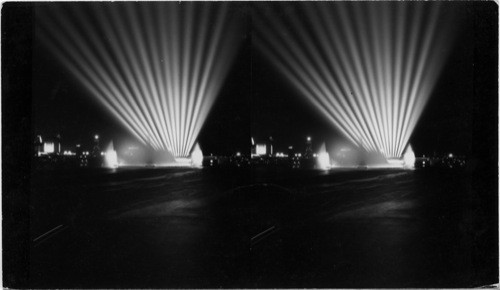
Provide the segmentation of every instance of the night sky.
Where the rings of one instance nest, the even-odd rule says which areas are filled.
[[[236,58],[217,99],[198,138],[205,153],[230,154],[237,151],[248,152],[252,135],[258,143],[272,136],[279,151],[285,151],[288,146],[303,148],[306,136],[312,136],[316,149],[323,140],[329,145],[346,143],[339,133],[303,98],[288,84],[280,74],[252,44],[252,12],[258,11],[249,3],[233,3],[232,11],[239,14],[245,28],[240,36],[243,40]],[[453,152],[457,154],[475,155],[477,150],[493,150],[484,146],[484,142],[496,145],[497,129],[497,50],[497,8],[494,2],[450,3],[461,12],[456,19],[458,32],[449,57],[429,102],[410,140],[416,155]],[[93,135],[98,134],[106,141],[112,139],[117,142],[130,136],[123,127],[92,99],[79,83],[41,43],[34,33],[36,22],[34,18],[25,21],[31,22],[31,30],[21,26],[11,28],[27,36],[32,59],[30,75],[22,75],[32,86],[31,109],[23,112],[31,115],[32,127],[32,136],[39,134],[46,136],[61,134],[64,145],[85,144],[91,141]],[[13,15],[20,12],[12,10]]]

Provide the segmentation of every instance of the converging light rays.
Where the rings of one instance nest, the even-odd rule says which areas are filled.
[[[36,32],[45,45],[53,52],[84,87],[132,134],[142,142],[157,150],[168,150],[176,157],[188,156],[221,87],[237,49],[239,25],[224,3],[177,2],[157,3],[136,3],[60,4],[52,3],[38,6],[36,10],[38,23]]]
[[[299,92],[306,98],[352,143],[370,152],[379,152],[388,157],[401,157],[422,112],[431,94],[447,55],[452,33],[450,13],[445,12],[441,3],[405,2],[322,2],[290,4],[285,8],[279,4],[265,3],[260,6],[254,18],[256,28],[255,43]]]

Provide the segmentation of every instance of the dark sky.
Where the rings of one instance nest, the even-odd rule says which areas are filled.
[[[486,142],[495,142],[498,131],[497,127],[498,87],[497,81],[498,77],[498,12],[496,4],[492,2],[464,2],[455,4],[461,13],[457,15],[457,35],[456,40],[453,44],[451,53],[433,93],[410,141],[414,146],[416,151],[432,153],[433,151],[442,152],[456,152],[464,154],[475,154],[471,152],[483,147],[477,143]]]
[[[277,71],[252,44],[251,6],[247,3],[234,3],[234,13],[240,13],[242,21],[246,24],[241,36],[244,41],[216,102],[198,138],[205,153],[224,154],[248,150],[251,135],[258,141],[263,141],[270,136],[274,138],[278,150],[284,150],[290,145],[302,148],[306,136],[312,136],[316,148],[322,140],[329,144],[344,142],[341,136],[302,98],[292,88]],[[461,154],[473,154],[473,150],[483,150],[477,138],[491,138],[489,142],[496,142],[497,95],[497,8],[494,2],[467,2],[447,4],[457,6],[461,12],[457,19],[458,33],[449,58],[428,104],[412,136],[410,141],[418,155],[424,154],[454,152]],[[61,133],[64,144],[84,143],[89,141],[96,132],[105,140],[116,139],[129,135],[112,117],[97,104],[71,75],[58,62],[56,57],[47,52],[30,30],[20,31],[32,35],[32,76],[30,80],[32,84],[32,110],[33,134],[51,135]]]

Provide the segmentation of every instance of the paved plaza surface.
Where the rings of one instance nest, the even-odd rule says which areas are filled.
[[[291,170],[275,168],[243,169],[124,168],[115,170],[88,170],[35,172],[32,179],[30,231],[30,285],[34,288],[219,288],[242,288],[401,287],[469,287],[498,283],[497,206],[496,196],[480,185],[482,178],[464,171],[428,170]]]

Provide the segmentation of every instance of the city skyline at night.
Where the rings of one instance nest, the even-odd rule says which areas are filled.
[[[278,147],[283,151],[290,145],[300,146],[305,135],[313,135],[318,142],[326,141],[327,145],[339,143],[353,145],[342,133],[331,127],[323,117],[318,117],[316,109],[305,102],[300,92],[296,92],[274,68],[262,52],[256,48],[254,31],[251,20],[254,12],[246,2],[238,6],[234,4],[229,10],[235,18],[239,18],[243,27],[238,36],[243,43],[236,53],[234,64],[230,66],[227,78],[222,85],[219,95],[207,117],[205,124],[200,125],[199,145],[211,152],[228,154],[232,152],[249,150],[248,136],[252,135],[264,139],[272,136],[276,137]],[[465,154],[469,152],[472,140],[469,108],[472,104],[473,80],[470,70],[474,61],[473,48],[470,38],[474,36],[475,15],[464,12],[467,4],[454,4],[453,9],[460,12],[455,19],[457,31],[463,30],[454,41],[448,43],[451,52],[434,89],[427,107],[423,112],[421,121],[415,125],[415,133],[409,139],[410,143],[414,140],[416,152],[420,154],[453,151]],[[76,81],[39,40],[35,37],[34,50],[35,76],[34,121],[35,130],[41,134],[63,134],[67,140],[76,143],[86,135],[96,132],[109,132],[108,136],[119,143],[119,138],[131,136],[121,124],[108,116],[105,110],[89,99],[88,93],[82,92],[80,83]],[[450,128],[449,118],[458,118],[459,115],[464,119],[455,121],[461,125]],[[292,9],[297,4],[286,4]],[[458,111],[462,113],[455,115],[451,111]],[[457,133],[466,138],[456,138]]]
[[[226,4],[212,5],[161,3],[139,5],[123,4],[69,6],[65,5],[40,7],[36,11],[39,24],[35,33],[47,48],[52,52],[93,98],[97,100],[128,132],[142,143],[158,151],[162,150],[170,153],[175,157],[189,156],[201,128],[218,94],[239,42],[236,36],[239,24],[232,20]]]

